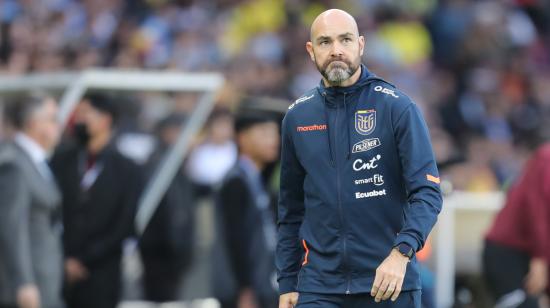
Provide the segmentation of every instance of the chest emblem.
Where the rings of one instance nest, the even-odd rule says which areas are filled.
[[[376,126],[376,112],[373,108],[369,110],[360,110],[356,111],[355,116],[355,128],[358,133],[362,135],[367,135],[371,134],[374,130]]]

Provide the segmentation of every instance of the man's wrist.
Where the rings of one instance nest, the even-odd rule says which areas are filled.
[[[393,257],[403,261],[410,262],[410,261],[407,257],[403,255],[395,248],[391,250],[390,256],[394,256]]]

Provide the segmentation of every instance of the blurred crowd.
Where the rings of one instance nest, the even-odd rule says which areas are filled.
[[[223,72],[227,82],[217,99],[217,107],[170,187],[140,244],[140,253],[146,265],[144,282],[146,297],[157,301],[174,300],[182,274],[189,268],[195,228],[193,224],[195,198],[209,197],[231,170],[239,175],[243,183],[227,188],[225,199],[244,195],[244,190],[261,199],[271,195],[270,179],[274,169],[272,153],[257,153],[253,145],[272,140],[269,149],[278,148],[278,136],[262,137],[272,131],[281,114],[239,118],[244,97],[250,95],[275,97],[288,104],[319,82],[320,75],[304,49],[312,19],[326,8],[337,7],[347,10],[357,19],[361,33],[367,38],[364,61],[371,71],[393,83],[414,99],[423,111],[429,126],[442,178],[456,190],[491,191],[505,188],[519,173],[531,150],[550,135],[550,3],[540,0],[509,0],[503,1],[445,0],[385,1],[381,0],[303,1],[265,0],[0,0],[0,74],[15,76],[33,72],[76,71],[91,67],[173,70],[191,72]],[[92,287],[105,288],[104,281],[113,283],[104,297],[112,302],[96,305],[107,307],[117,300],[121,241],[132,233],[131,219],[137,203],[138,194],[178,135],[198,97],[197,93],[139,93],[131,97],[117,96],[115,111],[113,97],[87,96],[75,113],[48,171],[44,171],[47,182],[56,177],[60,193],[69,204],[86,204],[95,194],[89,192],[103,170],[105,156],[114,155],[124,179],[101,184],[122,195],[118,200],[110,192],[104,204],[114,202],[113,208],[100,209],[106,224],[95,225],[86,219],[99,213],[89,213],[78,207],[59,216],[55,207],[50,208],[54,222],[63,216],[65,230],[73,228],[75,237],[64,239],[66,281],[73,282],[72,288],[64,289],[66,302],[81,308],[95,296],[73,286],[80,281],[91,281]],[[243,268],[236,260],[244,257],[231,254],[238,250],[239,240],[255,232],[257,225],[244,223],[230,213],[224,216],[222,204],[217,224],[219,230],[233,226],[221,235],[228,244],[226,267]],[[123,134],[150,131],[156,138],[144,159],[135,162],[117,154],[96,155],[112,148]],[[7,109],[8,122],[13,122],[13,114],[19,114],[21,123],[10,123],[14,136],[40,134],[40,125],[29,130],[30,112]],[[272,205],[264,204],[248,214],[265,232],[269,232]],[[251,167],[251,161],[239,159],[238,150],[244,149],[261,167]],[[230,293],[228,301],[249,302],[251,295],[244,290],[236,300]],[[22,104],[38,110],[49,97]],[[33,300],[32,287],[21,294],[22,299]],[[127,175],[137,171],[141,176],[129,177],[141,183],[126,182]],[[234,272],[238,284],[252,284]],[[272,247],[253,247],[270,255]],[[112,224],[113,217],[125,224]],[[51,140],[47,144],[47,151],[54,147]],[[40,170],[43,159],[35,162]]]
[[[173,176],[169,178],[142,231],[137,228],[136,217],[142,209],[140,201],[146,194],[167,154],[173,150],[189,115],[174,113],[162,119],[148,135],[153,145],[144,159],[138,159],[128,148],[143,146],[123,124],[124,105],[113,96],[91,92],[86,94],[76,105],[67,128],[63,131],[58,122],[59,108],[56,99],[44,93],[38,92],[9,98],[3,107],[3,138],[0,143],[0,294],[0,308],[102,308],[117,307],[122,298],[134,297],[157,303],[181,300],[184,281],[200,249],[196,234],[197,224],[205,224],[216,234],[211,254],[200,256],[209,260],[210,273],[199,278],[210,291],[198,290],[216,297],[225,308],[277,307],[277,296],[274,265],[276,193],[269,184],[273,177],[279,154],[279,126],[283,113],[272,109],[273,99],[251,97],[241,100],[235,115],[223,110],[212,112],[204,133],[194,142],[189,157],[180,156],[182,162]],[[132,247],[131,242],[137,243],[141,270],[138,279],[139,291],[123,295],[123,259],[125,248]],[[215,214],[200,221],[195,213],[200,200],[207,200]],[[135,249],[130,248],[130,256],[137,256]]]
[[[257,94],[294,99],[319,81],[318,73],[305,52],[304,43],[309,37],[308,29],[313,17],[326,8],[335,7],[346,9],[355,16],[367,41],[364,60],[373,71],[406,91],[423,109],[428,119],[439,162],[445,176],[457,189],[480,191],[499,189],[507,184],[517,173],[529,148],[548,132],[547,122],[550,97],[548,68],[550,63],[550,6],[547,1],[531,0],[484,1],[454,0],[382,1],[378,0],[306,1],[261,0],[255,1],[231,0],[194,1],[190,0],[45,0],[0,0],[0,72],[7,74],[81,69],[94,66],[105,67],[163,69],[190,71],[222,71],[229,81],[221,99],[221,104],[233,105],[240,93]]]

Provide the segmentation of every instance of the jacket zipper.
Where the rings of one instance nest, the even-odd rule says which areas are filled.
[[[345,113],[344,116],[346,128],[345,126],[345,133],[349,135],[347,135],[348,141],[348,145],[346,146],[349,146],[349,138],[352,138],[349,134],[349,129],[348,125],[349,125],[347,117],[348,116],[347,112],[347,108],[344,108]],[[347,254],[347,245],[346,247],[347,239],[347,223],[346,226],[346,230],[344,240],[344,254],[346,267],[347,267],[349,262]],[[348,268],[347,277],[347,287],[346,294],[350,295],[351,291],[350,289],[351,287],[351,270]],[[346,106],[346,93],[344,93],[344,106]],[[347,152],[348,154],[350,150],[348,147]]]
[[[343,263],[346,274],[347,280],[347,286],[345,294],[350,294],[350,282],[351,284],[349,270],[347,266],[347,230],[346,225],[344,222],[343,207],[342,209],[341,194],[340,169],[338,163],[338,152],[336,149],[335,153],[335,157],[337,177],[337,194],[338,204],[340,212],[340,219],[342,228],[343,250]],[[335,135],[335,139],[338,135],[339,117],[339,107],[337,107],[336,116]],[[344,92],[344,102],[345,104],[346,95]]]

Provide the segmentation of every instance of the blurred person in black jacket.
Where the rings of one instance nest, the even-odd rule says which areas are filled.
[[[181,282],[192,261],[192,254],[194,243],[194,220],[195,210],[191,183],[183,171],[181,166],[148,224],[139,242],[139,247],[144,269],[143,281],[146,300],[156,302],[178,301],[178,292],[182,287]],[[158,123],[156,131],[159,139],[159,148],[151,157],[147,167],[149,176],[153,174],[164,156],[175,143],[184,120],[184,115],[172,114]]]
[[[65,257],[65,273],[64,296],[69,308],[105,308],[116,307],[120,297],[122,242],[132,233],[136,205],[141,187],[140,172],[136,164],[118,152],[114,142],[114,129],[117,117],[116,105],[107,96],[93,94],[86,97],[79,105],[75,114],[74,132],[77,142],[72,146],[67,146],[57,152],[52,161],[53,170],[57,177],[63,196],[62,204],[64,229],[63,236],[63,245]]]
[[[239,151],[239,157],[235,165],[227,174],[217,195],[217,208],[219,245],[214,266],[215,270],[213,279],[215,296],[220,300],[222,308],[245,308],[259,307],[264,308],[277,307],[278,298],[274,259],[276,239],[275,210],[266,183],[265,170],[277,160],[279,152],[279,128],[277,114],[266,111],[249,110],[245,107],[241,107],[237,113],[235,123],[236,139]],[[246,101],[242,106],[247,106]]]

